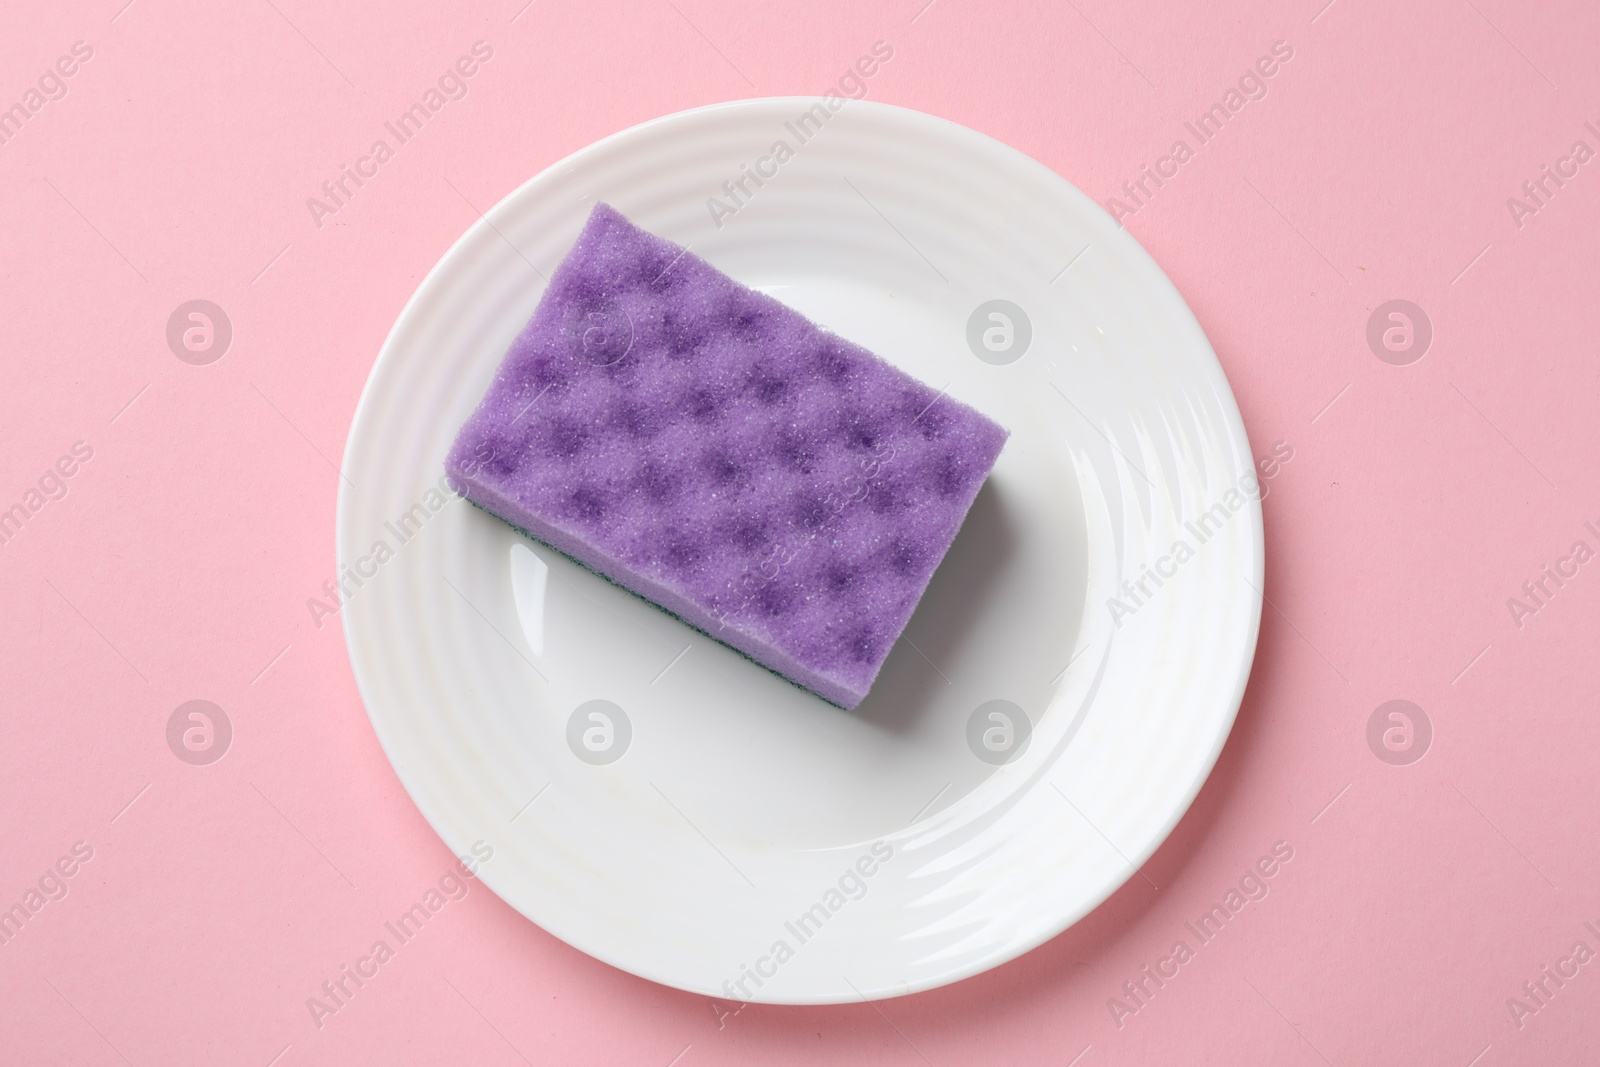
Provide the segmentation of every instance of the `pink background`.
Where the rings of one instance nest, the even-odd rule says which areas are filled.
[[[1600,964],[1589,963],[1519,1026],[1506,1002],[1581,940],[1600,951],[1600,867],[1595,848],[1600,563],[1588,563],[1519,627],[1506,602],[1581,539],[1600,549],[1596,336],[1600,161],[1588,163],[1519,227],[1506,201],[1600,124],[1600,15],[1592,4],[1449,0],[1139,5],[1121,1],[747,4],[710,0],[480,2],[326,7],[304,0],[108,0],[7,8],[0,31],[0,106],[10,106],[80,40],[94,53],[0,150],[1,507],[10,507],[80,439],[94,454],[1,550],[0,907],[16,902],[79,840],[94,854],[0,951],[0,1061],[7,1063],[667,1063],[1431,1064],[1590,1064],[1600,1043]],[[1280,39],[1294,58],[1126,224],[1183,290],[1227,368],[1258,455],[1281,439],[1295,450],[1266,499],[1268,607],[1253,677],[1232,738],[1197,804],[1139,877],[1067,934],[993,973],[914,998],[826,1009],[733,1008],[633,978],[565,947],[475,885],[319,1029],[305,1002],[451,862],[384,762],[355,690],[338,627],[312,627],[304,603],[331,574],[337,457],[374,354],[416,284],[482,208],[578,147],[647,118],[739,96],[822,92],[878,38],[895,48],[869,95],[960,121],[1032,154],[1104,204]],[[457,100],[319,230],[304,203],[477,39],[495,53]],[[1224,932],[1120,1027],[1106,1004],[1279,839],[1295,856]],[[180,362],[164,340],[171,311],[194,297],[221,304],[235,328],[226,357],[206,367]],[[1419,303],[1435,328],[1430,351],[1407,367],[1380,362],[1365,340],[1371,310],[1394,297]],[[1420,704],[1435,730],[1427,757],[1404,767],[1379,761],[1365,738],[1373,709],[1397,697]],[[194,697],[220,704],[236,731],[224,760],[191,767],[167,747],[168,715]]]

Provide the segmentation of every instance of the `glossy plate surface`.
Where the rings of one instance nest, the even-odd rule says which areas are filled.
[[[740,1002],[827,1003],[899,995],[959,980],[1022,954],[1080,918],[1131,876],[1185,812],[1221,750],[1244,690],[1259,625],[1264,542],[1250,449],[1230,388],[1195,318],[1153,260],[1093,202],[1045,167],[992,139],[935,117],[863,101],[801,126],[813,99],[783,98],[734,102],[662,118],[593,144],[524,184],[467,231],[426,278],[397,321],[367,382],[348,441],[338,512],[338,560],[364,582],[341,610],[355,676],[379,740],[418,808],[458,855],[481,839],[495,850],[479,875],[494,892],[555,936],[610,964],[669,985]],[[439,489],[444,455],[597,199],[995,418],[1014,434],[868,699],[852,714],[829,706]]]

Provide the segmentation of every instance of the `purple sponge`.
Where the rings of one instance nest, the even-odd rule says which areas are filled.
[[[446,463],[448,478],[467,499],[792,681],[849,710],[863,699],[947,550],[1009,433],[990,419],[915,380],[859,346],[824,331],[776,300],[742,286],[694,255],[637,227],[602,203],[557,271],[531,320],[509,349],[486,396],[460,432]]]

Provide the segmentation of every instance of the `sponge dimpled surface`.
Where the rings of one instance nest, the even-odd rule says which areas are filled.
[[[532,319],[510,347],[484,399],[460,432],[445,465],[451,482],[467,499],[834,704],[851,709],[863,699],[949,547],[1009,433],[997,424],[766,296],[742,286],[691,253],[636,227],[608,205],[599,204],[553,278]]]

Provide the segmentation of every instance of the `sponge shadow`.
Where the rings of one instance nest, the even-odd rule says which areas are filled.
[[[870,694],[854,711],[860,719],[894,734],[908,734],[939,692],[950,684],[938,664],[956,662],[960,650],[1001,594],[995,579],[1004,570],[1020,542],[1016,523],[992,477],[982,486],[962,526],[888,658]]]

